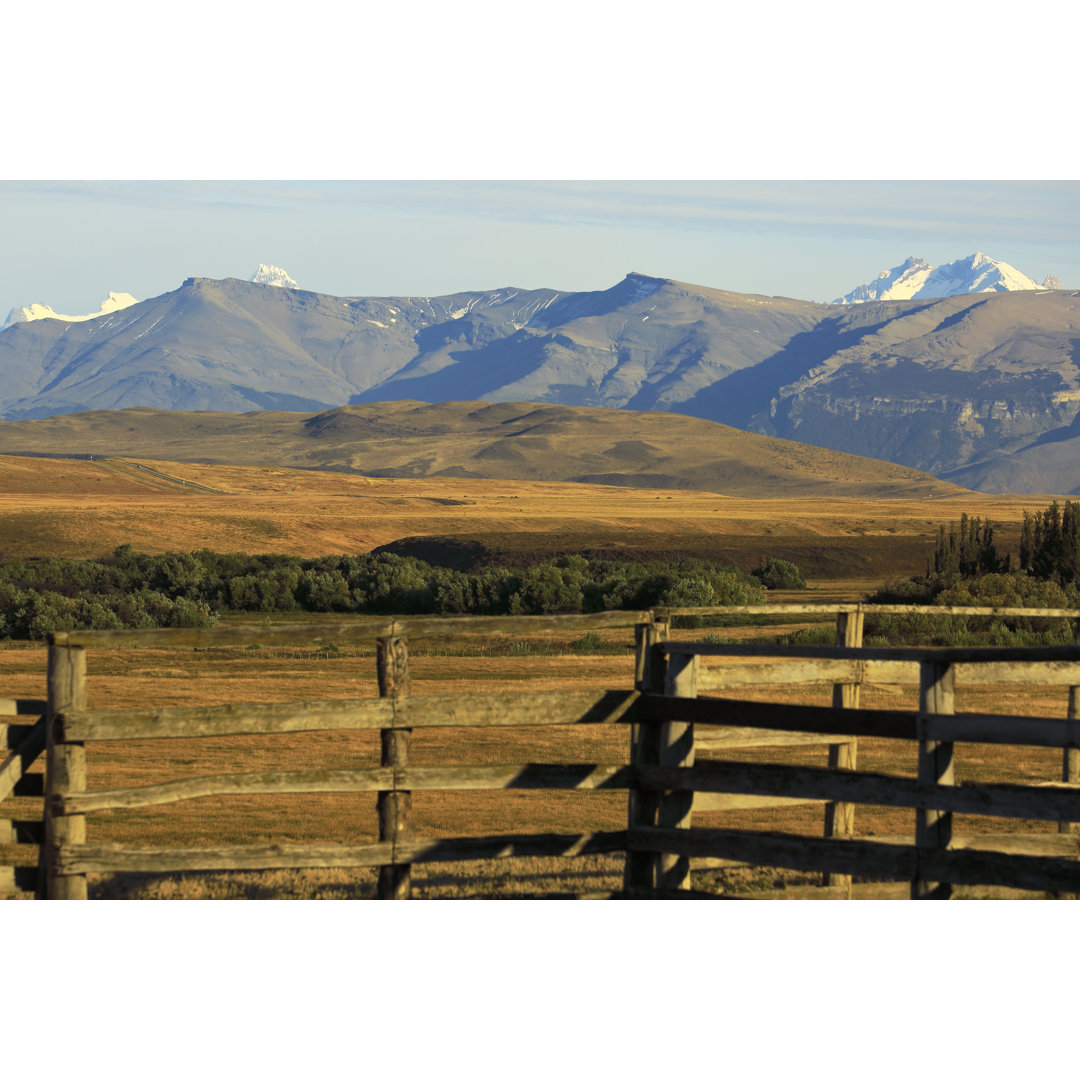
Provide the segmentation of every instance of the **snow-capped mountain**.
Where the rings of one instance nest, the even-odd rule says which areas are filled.
[[[52,319],[68,322],[83,322],[122,310],[139,302],[135,297],[127,293],[110,292],[102,303],[98,311],[82,315],[69,315],[56,313],[49,305],[37,303],[11,309],[3,325],[4,328],[17,323],[25,323],[43,319]]]
[[[993,259],[979,251],[972,255],[935,268],[923,259],[912,256],[898,266],[880,273],[874,281],[860,286],[833,302],[842,304],[859,303],[870,301],[939,298],[970,293],[1041,290],[1060,287],[1057,279],[1048,275],[1042,286],[1009,264]]]
[[[267,264],[261,264],[250,279],[252,283],[294,289],[299,287],[296,281],[282,268]]]
[[[318,411],[384,401],[541,402],[687,414],[763,434],[891,461],[941,475],[1010,458],[1029,447],[1049,446],[1047,461],[1080,432],[1080,326],[1074,290],[1025,289],[832,306],[782,297],[739,294],[633,272],[607,290],[579,293],[509,287],[441,296],[345,297],[229,279],[188,278],[178,289],[94,320],[74,324],[48,318],[10,326],[0,333],[0,419],[17,422],[88,410],[144,408],[190,411]],[[1080,467],[1074,454],[1068,474],[1035,470],[1030,476],[1057,477],[1053,486],[1028,490],[1080,493]],[[602,454],[588,468],[593,477],[614,472]],[[360,441],[378,434],[357,421]],[[636,450],[647,464],[652,450],[642,442]],[[997,483],[984,469],[979,484]]]

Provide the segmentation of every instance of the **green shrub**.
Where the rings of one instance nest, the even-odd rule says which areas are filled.
[[[599,633],[595,631],[589,631],[579,638],[574,640],[569,643],[569,648],[576,652],[582,652],[595,651],[604,647],[605,643],[603,639]]]
[[[760,567],[752,571],[752,576],[756,578],[768,589],[779,589],[794,590],[806,588],[806,582],[798,567],[794,564],[788,561],[777,559],[769,559]]]

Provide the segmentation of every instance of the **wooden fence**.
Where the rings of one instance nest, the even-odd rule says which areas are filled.
[[[28,771],[45,749],[45,701],[26,699],[0,699],[0,805],[13,796],[42,796],[44,791],[42,774]],[[43,818],[12,817],[0,811],[0,845],[14,845],[23,850],[31,848],[37,865],[0,866],[0,897],[21,893],[36,893],[44,877],[40,871]]]
[[[707,895],[692,888],[691,868],[733,861],[822,873],[824,882],[812,895],[949,898],[954,886],[994,886],[1070,895],[1080,892],[1080,711],[1080,646],[1010,649],[867,649],[860,647],[867,612],[1077,617],[1080,612],[834,605],[774,605],[750,608],[701,608],[568,616],[365,619],[311,626],[139,631],[76,631],[50,635],[46,716],[6,739],[16,749],[0,769],[0,802],[45,742],[47,759],[42,865],[37,894],[56,899],[86,898],[88,873],[377,866],[380,898],[407,898],[413,864],[527,856],[625,855],[625,880],[618,897],[695,897]],[[375,642],[379,698],[112,711],[86,708],[86,648],[134,644],[168,648],[332,642]],[[361,844],[250,844],[208,848],[163,848],[86,842],[86,816],[107,809],[155,806],[212,795],[298,792],[377,792],[378,841]],[[618,628],[635,630],[635,688],[410,697],[407,640],[447,634],[514,634]],[[236,773],[107,790],[87,788],[85,745],[96,741],[332,730],[379,730],[382,755],[379,768]],[[434,839],[416,836],[411,809],[412,791],[517,789],[627,791],[627,829],[577,834],[520,834]],[[410,766],[410,733],[421,726],[474,728],[580,724],[624,725],[629,732],[629,765],[537,764]],[[672,614],[836,614],[837,646],[724,645],[671,639]],[[1062,780],[1043,784],[955,783],[952,748],[959,741],[1061,748]],[[1036,682],[1069,690],[1065,717],[955,714],[953,695],[956,682]],[[694,826],[693,811],[824,803],[824,836]],[[705,691],[822,681],[834,684],[832,708],[698,696]],[[857,771],[857,739],[868,736],[910,743],[919,765],[916,778]],[[955,813],[1058,822],[1058,834],[962,837],[952,834]],[[858,838],[853,825],[856,803],[914,810],[914,837]],[[807,743],[828,746],[828,761],[820,767],[723,760],[728,749]],[[918,710],[862,709],[860,686],[875,683],[919,682]],[[705,655],[726,658],[719,670],[702,669]],[[13,707],[30,715],[42,708],[37,701]]]

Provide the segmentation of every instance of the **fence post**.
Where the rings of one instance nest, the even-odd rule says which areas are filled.
[[[9,749],[9,727],[4,717],[17,714],[17,701],[13,699],[0,699],[0,761],[7,757]],[[4,818],[0,818],[0,844],[13,844],[17,842],[17,837],[14,822]]]
[[[46,728],[46,779],[44,821],[46,899],[69,900],[87,900],[86,874],[61,875],[56,872],[58,852],[63,845],[84,843],[86,836],[85,815],[53,815],[52,800],[55,795],[86,790],[86,761],[84,744],[58,740],[56,717],[63,713],[82,710],[86,708],[86,661],[84,649],[76,646],[59,646],[50,642],[48,649]]]
[[[918,734],[918,782],[920,786],[953,785],[955,781],[953,758],[953,743],[928,739],[928,720],[936,715],[951,715],[955,712],[954,701],[955,668],[950,664],[924,660],[920,665],[920,698],[917,722]],[[951,899],[951,884],[928,881],[923,876],[919,857],[923,851],[948,849],[952,836],[952,812],[919,808],[916,812],[915,842],[916,848],[916,875],[911,884],[911,899]]]
[[[824,837],[854,837],[854,803],[828,803],[825,808]],[[840,647],[861,648],[863,643],[864,614],[860,604],[854,612],[840,612],[837,616],[836,643]],[[828,767],[834,769],[854,770],[857,765],[857,739],[853,738],[846,742],[828,746]],[[861,685],[857,682],[834,684],[832,702],[833,709],[856,708],[860,706]],[[850,875],[824,873],[823,885],[845,887],[851,898],[852,879]]]
[[[659,728],[659,761],[662,766],[691,767],[694,762],[694,729],[692,724],[665,721]],[[696,698],[700,656],[678,653],[669,657],[665,678],[664,694],[670,697]],[[690,791],[661,792],[657,816],[657,824],[663,828],[690,828],[694,793]],[[662,853],[656,856],[656,882],[659,889],[691,889],[691,881],[689,857]]]
[[[376,662],[379,696],[396,701],[409,695],[410,681],[408,663],[407,638],[397,636],[376,639]],[[389,841],[395,844],[399,841],[411,839],[413,835],[411,792],[397,789],[395,780],[395,790],[379,792],[377,802],[380,841]],[[380,764],[398,771],[408,767],[411,728],[395,728],[380,730],[381,749]],[[377,895],[379,899],[409,899],[411,895],[411,864],[398,864],[395,858],[392,864],[380,867]]]
[[[1080,746],[1068,746],[1063,750],[1062,773],[1062,782],[1080,785]],[[1080,686],[1069,687],[1068,719],[1072,721],[1080,720]],[[1059,822],[1059,833],[1080,833],[1080,822]]]
[[[666,660],[660,644],[669,637],[670,619],[658,619],[648,623],[638,623],[635,627],[635,689],[643,693],[664,693]],[[659,725],[631,724],[630,729],[630,763],[632,768],[659,763]],[[628,790],[628,829],[656,825],[659,794],[633,787]],[[654,856],[647,852],[628,852],[626,859],[623,884],[626,889],[648,889],[654,887]]]

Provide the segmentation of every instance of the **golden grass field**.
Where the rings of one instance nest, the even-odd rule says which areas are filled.
[[[999,523],[999,539],[1017,535],[1023,510],[1041,508],[1049,499],[968,494],[935,499],[733,498],[707,493],[497,480],[385,479],[301,470],[134,460],[83,461],[0,457],[0,554],[82,557],[105,554],[124,542],[140,550],[278,551],[306,556],[362,552],[403,537],[432,536],[476,540],[510,558],[516,552],[596,551],[714,553],[751,567],[770,554],[833,571],[790,600],[858,600],[884,579],[921,572],[940,524],[954,523],[962,511]],[[90,707],[163,706],[352,697],[376,694],[373,651],[220,650],[206,651],[91,650],[88,667]],[[103,813],[89,817],[88,840],[168,845],[369,840],[376,837],[375,795],[212,798],[145,810]],[[374,733],[325,733],[312,736],[277,736],[90,745],[88,755],[90,788],[152,783],[169,778],[270,768],[343,767],[378,764],[378,741]],[[606,633],[626,644],[623,654],[580,656],[559,640],[563,655],[484,655],[476,641],[416,644],[411,661],[414,694],[595,687],[630,688],[634,674],[629,631]],[[418,834],[435,837],[521,831],[578,832],[626,827],[626,793],[416,793],[413,802]],[[413,763],[626,762],[629,734],[621,730],[575,728],[502,731],[417,730],[410,755]],[[91,877],[91,895],[102,897],[353,897],[374,895],[374,871],[332,871]],[[606,890],[620,887],[622,858],[595,857],[570,861],[505,860],[459,867],[415,867],[414,894],[426,897]],[[1060,753],[964,746],[957,753],[959,778],[1058,780]],[[45,647],[0,642],[0,697],[44,697]],[[962,691],[960,710],[1063,714],[1063,692],[1018,688]],[[808,875],[733,867],[697,873],[696,885],[719,890],[809,882]],[[820,832],[819,807],[694,817],[708,825],[750,816],[757,827]],[[914,750],[871,738],[859,745],[859,768],[912,774]],[[856,809],[856,830],[861,835],[911,832],[914,812]],[[914,704],[915,688],[896,694],[864,689],[866,707]],[[824,764],[825,750],[771,750],[770,760]],[[40,814],[40,800],[13,799],[1,809],[17,817]],[[829,689],[779,692],[784,699],[827,704]],[[1027,828],[1026,824],[960,820],[956,830]],[[25,851],[0,848],[0,861],[25,858]]]
[[[768,556],[792,559],[811,577],[885,579],[923,572],[940,524],[955,523],[963,512],[996,522],[1003,543],[1016,542],[1023,511],[1042,508],[1049,498],[969,494],[929,499],[786,498],[758,499],[727,497],[706,492],[609,487],[571,483],[444,479],[388,479],[270,467],[205,465],[128,459],[91,461],[0,456],[0,555],[103,556],[123,542],[147,552],[209,548],[220,551],[279,552],[306,556],[363,552],[405,537],[444,537],[478,542],[507,562],[561,552],[710,556],[752,569]]]

